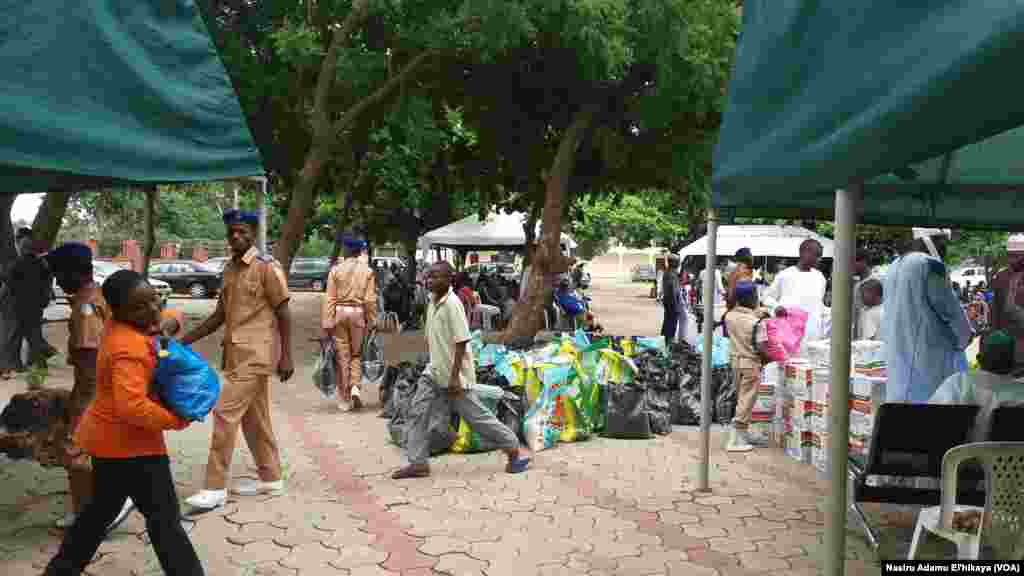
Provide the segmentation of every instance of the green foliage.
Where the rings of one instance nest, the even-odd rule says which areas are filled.
[[[299,250],[298,256],[305,257],[327,257],[331,256],[335,244],[332,240],[323,238],[319,236],[312,236],[304,241]]]
[[[588,259],[601,254],[610,247],[610,238],[614,237],[623,245],[630,248],[647,248],[654,244],[668,246],[686,234],[687,226],[686,215],[670,209],[673,196],[667,191],[647,190],[638,194],[625,194],[620,197],[586,197],[578,200],[576,212],[579,216],[572,222],[571,233],[579,245],[584,258]]]
[[[948,244],[946,263],[953,267],[963,264],[969,259],[986,269],[986,274],[990,281],[993,274],[1007,264],[1008,255],[1007,250],[1007,242],[1009,234],[1005,232],[964,230],[959,232],[955,238]]]

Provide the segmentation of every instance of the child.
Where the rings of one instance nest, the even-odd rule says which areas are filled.
[[[92,494],[92,472],[90,458],[73,443],[72,436],[78,422],[95,395],[97,351],[105,324],[110,317],[109,309],[93,279],[92,251],[88,246],[78,243],[65,243],[45,256],[58,284],[69,297],[70,310],[68,350],[69,363],[74,367],[74,383],[60,432],[54,435],[53,451],[59,453],[57,460],[68,470],[70,494],[70,510],[56,523],[62,529],[73,524]],[[133,508],[132,500],[128,498],[121,512],[106,530],[111,531],[124,520]]]
[[[78,445],[93,458],[94,494],[75,523],[66,532],[59,551],[46,568],[45,576],[79,576],[95,554],[104,536],[105,530],[130,496],[146,519],[147,531],[164,573],[177,576],[203,576],[204,571],[181,523],[180,512],[163,435],[163,430],[182,430],[189,423],[173,414],[146,393],[157,361],[150,334],[152,327],[160,322],[160,307],[158,295],[139,273],[121,269],[103,283],[102,295],[110,307],[112,316],[102,336],[97,359],[95,399],[82,417],[75,434]]]
[[[861,296],[863,307],[859,312],[858,331],[857,340],[880,340],[880,327],[883,309],[883,285],[877,278],[870,278],[860,284]]]
[[[749,281],[740,281],[735,284],[736,305],[725,316],[725,321],[730,341],[731,356],[730,360],[737,397],[736,413],[726,450],[730,452],[745,452],[753,449],[748,434],[749,423],[757,395],[763,363],[761,357],[753,348],[755,328],[759,320],[768,316],[768,312],[758,307],[755,285]]]
[[[1011,376],[1015,365],[1015,341],[1005,332],[1000,330],[991,332],[983,336],[978,357],[979,369],[975,372],[959,372],[948,377],[928,401],[932,404],[958,404],[977,405],[981,407],[976,418],[973,434],[973,441],[985,441],[989,433],[991,415],[994,409],[1003,404],[1017,404],[1024,403],[1024,383]]]

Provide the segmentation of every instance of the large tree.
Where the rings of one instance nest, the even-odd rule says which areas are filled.
[[[339,188],[353,186],[355,173],[364,158],[369,118],[380,118],[389,110],[400,87],[413,81],[418,75],[437,68],[440,53],[457,53],[469,48],[465,36],[474,34],[478,12],[501,11],[502,7],[492,2],[369,0],[313,2],[207,0],[199,3],[240,96],[241,102],[279,194],[277,203],[287,205],[287,217],[275,246],[275,255],[286,267],[308,230],[307,224],[319,196],[334,196],[337,210],[345,213],[349,195]]]
[[[566,270],[567,263],[558,250],[564,220],[577,194],[619,186],[638,190],[648,187],[667,188],[684,197],[694,190],[703,195],[710,166],[710,147],[720,120],[725,85],[737,27],[735,5],[717,0],[579,0],[556,2],[507,2],[501,16],[509,47],[490,59],[478,58],[463,65],[469,116],[476,123],[483,149],[495,149],[494,163],[481,163],[481,210],[492,203],[539,207],[542,231],[528,284],[529,299],[516,313],[501,339],[535,333],[542,321],[542,310],[550,288],[544,281],[544,274]],[[484,20],[482,29],[492,29],[491,20]]]

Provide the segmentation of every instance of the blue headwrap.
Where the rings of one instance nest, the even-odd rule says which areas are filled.
[[[247,224],[253,226],[259,226],[259,217],[258,213],[254,212],[238,210],[233,210],[224,211],[223,217],[223,221],[226,226],[229,226],[239,224]]]
[[[756,294],[756,287],[754,283],[747,281],[740,281],[736,283],[735,290],[735,295],[737,300],[753,296]]]
[[[343,246],[352,250],[357,250],[366,248],[367,244],[365,241],[346,234],[339,234],[337,237]]]
[[[76,269],[81,269],[91,265],[92,259],[92,250],[88,245],[76,242],[67,242],[46,254],[45,258],[52,268],[56,270],[69,268]]]

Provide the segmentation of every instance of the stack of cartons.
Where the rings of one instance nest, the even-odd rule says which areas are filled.
[[[811,427],[811,417],[813,410],[813,404],[810,399],[811,389],[810,385],[811,371],[810,366],[805,359],[796,358],[788,361],[782,367],[783,380],[782,395],[777,413],[780,421],[781,435],[781,445],[788,456],[802,462],[810,464],[812,438]]]
[[[774,363],[767,365],[762,369],[758,395],[753,408],[750,425],[747,432],[753,440],[760,443],[773,443],[778,444],[780,440],[775,423],[775,419],[778,407],[778,400],[777,395],[781,387],[778,364]]]

